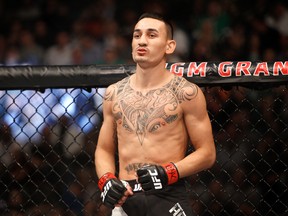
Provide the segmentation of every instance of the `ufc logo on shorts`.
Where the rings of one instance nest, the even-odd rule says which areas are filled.
[[[162,189],[163,187],[160,179],[157,178],[158,174],[157,170],[155,168],[152,172],[152,170],[148,170],[150,175],[153,182],[154,188],[157,189]]]
[[[104,202],[105,198],[107,194],[107,193],[111,187],[112,185],[111,181],[107,182],[107,183],[104,187],[104,189],[102,193],[101,194],[102,201]]]
[[[184,211],[179,203],[176,203],[169,211],[169,213],[173,214],[173,216],[186,216],[185,212]]]

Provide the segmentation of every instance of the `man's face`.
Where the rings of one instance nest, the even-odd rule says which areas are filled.
[[[132,56],[134,61],[139,64],[144,63],[149,63],[149,66],[153,66],[153,64],[157,64],[162,61],[166,53],[168,40],[167,37],[167,33],[165,23],[156,19],[148,18],[144,18],[138,22],[135,26],[133,34],[132,47]]]

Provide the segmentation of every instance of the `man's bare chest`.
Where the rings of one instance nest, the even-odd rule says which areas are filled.
[[[164,86],[144,93],[133,89],[127,81],[119,84],[117,94],[114,101],[113,109],[113,113],[119,128],[120,127],[129,133],[132,133],[138,136],[139,141],[142,145],[144,139],[147,135],[159,132],[164,127],[173,126],[173,123],[182,119],[183,112],[181,106],[184,101],[189,101],[195,92],[189,95],[189,88],[193,88],[187,81],[182,78],[176,77],[170,81],[171,82]]]
[[[150,91],[145,94],[137,91],[131,90],[120,96],[117,101],[117,106],[118,114],[120,114],[123,121],[125,121],[128,130],[137,132],[142,131],[146,131],[152,133],[156,131],[160,126],[165,124],[169,124],[176,120],[179,115],[179,102],[176,96],[173,92],[168,89],[164,88],[159,89]]]

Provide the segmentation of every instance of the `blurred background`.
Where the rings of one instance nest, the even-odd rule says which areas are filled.
[[[0,64],[5,65],[28,64],[48,64],[56,65],[63,64],[67,65],[80,64],[124,63],[131,62],[130,47],[131,35],[135,22],[140,14],[147,11],[154,11],[162,13],[172,20],[175,30],[175,38],[178,43],[175,55],[169,61],[194,61],[249,60],[253,61],[260,60],[264,61],[287,60],[288,53],[288,2],[284,0],[271,1],[267,0],[183,0],[175,1],[153,0],[139,0],[135,1],[121,0],[83,0],[79,1],[59,0],[0,0]]]
[[[288,2],[277,0],[180,0],[176,1],[154,0],[139,0],[135,1],[117,0],[0,0],[0,66],[39,65],[95,65],[131,64],[131,41],[132,31],[139,15],[147,11],[161,12],[170,18],[174,26],[174,37],[177,42],[176,53],[169,57],[169,62],[190,61],[288,61]],[[110,213],[101,205],[94,164],[94,151],[97,144],[97,138],[102,119],[102,100],[105,89],[96,87],[87,91],[79,88],[47,89],[42,91],[14,89],[16,90],[0,90],[0,215],[19,216],[57,215],[70,216],[106,215]],[[283,216],[288,214],[288,96],[287,85],[268,88],[259,88],[254,84],[244,88],[236,84],[228,89],[214,85],[203,89],[212,123],[217,151],[217,162],[211,169],[193,176],[187,180],[192,207],[196,215],[240,215],[268,215]]]

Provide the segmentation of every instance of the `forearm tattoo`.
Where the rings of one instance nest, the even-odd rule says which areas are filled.
[[[110,100],[114,101],[113,110],[115,121],[120,120],[122,126],[128,131],[137,135],[140,144],[143,145],[144,139],[147,133],[153,133],[163,126],[164,126],[173,122],[179,118],[179,113],[177,110],[182,102],[192,100],[198,93],[198,88],[193,84],[182,77],[175,76],[167,85],[150,91],[144,94],[131,88],[129,84],[129,77],[128,77],[121,81],[105,95],[105,100],[110,101]],[[115,102],[113,99],[115,96]]]

